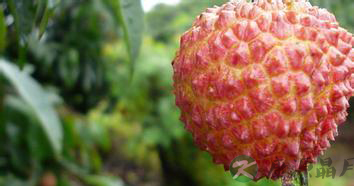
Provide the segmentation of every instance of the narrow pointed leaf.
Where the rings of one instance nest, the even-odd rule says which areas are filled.
[[[124,37],[131,63],[131,67],[133,68],[135,62],[139,54],[142,38],[144,23],[144,15],[142,7],[140,0],[106,0],[105,2],[110,6],[113,11],[114,16],[116,21],[118,22],[124,33]]]

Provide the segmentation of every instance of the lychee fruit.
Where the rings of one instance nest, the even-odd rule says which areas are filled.
[[[257,0],[250,2],[243,0],[235,0],[218,7],[210,8],[197,17],[192,27],[181,36],[180,48],[172,64],[174,72],[174,91],[176,98],[176,105],[181,109],[181,117],[186,129],[192,133],[196,146],[210,153],[215,163],[224,165],[226,171],[234,158],[240,155],[249,155],[258,163],[258,173],[255,180],[265,177],[275,180],[289,172],[305,170],[308,163],[313,163],[320,154],[330,147],[330,142],[338,135],[337,126],[346,120],[348,104],[348,99],[353,95],[354,81],[354,53],[353,46],[354,40],[352,34],[340,27],[334,15],[324,9],[314,6],[304,0]]]

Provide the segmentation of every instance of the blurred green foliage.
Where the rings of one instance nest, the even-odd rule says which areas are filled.
[[[279,182],[264,180],[254,183],[242,184],[234,181],[222,167],[214,165],[209,155],[197,149],[193,144],[191,135],[185,132],[179,120],[179,112],[174,103],[171,62],[178,47],[180,35],[190,27],[196,16],[208,7],[226,2],[226,0],[183,0],[178,5],[172,6],[160,4],[143,16],[140,0],[0,0],[0,90],[0,185],[64,185],[208,185],[212,186],[219,185],[279,185]],[[353,33],[354,27],[354,17],[347,14],[353,10],[354,2],[347,0],[332,1],[328,0],[318,1],[314,0],[313,4],[328,8],[333,12],[344,27]],[[340,179],[310,179],[310,185],[334,185],[337,181],[344,185],[350,183],[350,178]]]
[[[111,96],[110,88],[114,82],[105,73],[110,72],[115,73],[115,68],[111,68],[110,62],[104,55],[104,49],[109,42],[114,41],[119,42],[124,41],[126,53],[131,56],[136,56],[140,46],[142,34],[143,11],[139,0],[133,1],[68,0],[39,0],[35,1],[19,0],[0,1],[0,28],[2,60],[0,62],[1,85],[0,106],[1,111],[0,130],[1,135],[0,156],[0,185],[48,185],[52,182],[62,185],[70,185],[70,181],[73,176],[78,183],[93,185],[113,185],[122,184],[119,177],[103,173],[103,154],[108,153],[111,147],[109,128],[89,120],[85,114],[97,106],[99,102]],[[123,57],[125,60],[118,60],[113,63],[127,66],[137,59]],[[133,11],[127,20],[126,15]],[[132,25],[130,19],[135,20]]]

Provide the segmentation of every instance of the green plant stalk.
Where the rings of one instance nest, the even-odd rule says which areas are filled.
[[[17,14],[15,5],[13,0],[8,0],[8,5],[11,13],[14,18],[15,31],[16,35],[16,39],[18,44],[19,58],[17,61],[19,67],[21,70],[24,66],[26,61],[26,54],[28,46],[27,46],[26,42],[23,42],[21,38],[22,37],[19,28],[20,30],[19,23],[19,19]]]
[[[4,118],[2,117],[1,116],[3,112],[4,100],[5,95],[4,82],[4,78],[0,76],[0,114],[1,112],[0,117],[0,124],[2,119]]]

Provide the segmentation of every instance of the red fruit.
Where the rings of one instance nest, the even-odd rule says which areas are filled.
[[[295,0],[284,3],[280,0],[256,0],[252,3],[241,0],[237,0],[225,4],[220,7],[210,8],[200,15],[194,23],[192,28],[182,36],[180,48],[173,62],[174,76],[174,92],[176,96],[176,103],[182,113],[181,119],[192,134],[197,145],[211,154],[215,162],[224,165],[226,171],[232,159],[240,155],[249,155],[257,161],[260,170],[255,180],[265,177],[277,179],[285,173],[304,170],[305,164],[314,162],[316,157],[330,146],[329,142],[337,135],[337,125],[343,122],[347,116],[348,100],[353,94],[354,78],[354,53],[353,46],[354,40],[352,34],[339,26],[334,16],[326,10],[315,7],[305,0]],[[280,159],[282,164],[270,172],[270,167]]]

